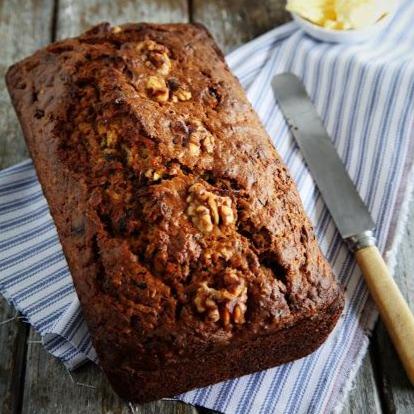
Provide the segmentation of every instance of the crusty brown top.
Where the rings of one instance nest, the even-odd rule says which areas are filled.
[[[52,44],[9,69],[7,82],[41,181],[52,211],[94,342],[102,363],[146,370],[190,356],[195,352],[208,352],[278,330],[314,313],[334,301],[339,292],[329,267],[318,248],[311,225],[305,215],[295,186],[239,85],[207,31],[200,25],[173,24],[169,25],[129,24],[120,28],[102,24],[79,37]]]

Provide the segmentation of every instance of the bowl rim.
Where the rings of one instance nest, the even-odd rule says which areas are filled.
[[[338,35],[342,35],[346,36],[370,31],[383,25],[387,23],[395,14],[399,4],[395,4],[395,5],[390,11],[386,13],[379,19],[375,23],[368,26],[361,28],[345,29],[337,29],[327,28],[319,25],[303,17],[295,12],[290,12],[294,20],[295,20],[315,30],[315,29],[326,33]]]

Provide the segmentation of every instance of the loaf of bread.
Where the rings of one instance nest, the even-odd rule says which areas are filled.
[[[321,344],[335,325],[343,307],[343,296],[318,245],[311,225],[305,214],[295,185],[246,98],[240,85],[226,65],[222,54],[205,28],[196,24],[129,24],[119,27],[101,24],[77,38],[56,42],[11,67],[7,74],[7,84],[41,183],[50,207],[100,363],[117,393],[131,401],[143,402],[177,394],[195,388],[281,364],[307,355]]]

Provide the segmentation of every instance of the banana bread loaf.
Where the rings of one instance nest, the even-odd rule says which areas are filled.
[[[343,296],[317,244],[312,227],[304,212],[295,185],[246,98],[241,87],[226,65],[222,54],[205,28],[196,24],[129,24],[115,28],[106,23],[95,27],[79,37],[54,43],[11,67],[7,74],[7,84],[41,183],[50,207],[100,363],[116,391],[127,400],[142,402],[178,394],[187,390],[267,368],[305,356],[316,349],[332,330],[343,308]]]

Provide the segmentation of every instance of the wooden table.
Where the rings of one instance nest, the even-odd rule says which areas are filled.
[[[182,22],[197,21],[204,23],[211,31],[223,49],[227,52],[266,31],[290,19],[284,10],[284,1],[276,0],[253,1],[249,0],[90,0],[0,0],[0,169],[13,164],[28,156],[18,123],[5,88],[3,77],[9,65],[51,41],[75,35],[94,24],[106,20],[116,24],[128,21]],[[0,412],[5,414],[21,412],[31,414],[46,413],[129,413],[176,413],[187,414],[208,411],[173,402],[158,402],[130,408],[112,392],[105,379],[95,366],[89,365],[74,373],[72,380],[61,364],[44,351],[38,341],[40,337],[27,325],[15,319],[0,325]],[[347,400],[343,413],[414,413],[414,388],[410,386],[381,322],[373,334],[369,351],[357,376],[356,383]],[[413,201],[404,241],[400,250],[396,278],[411,307],[414,308],[414,277],[410,276],[414,269],[414,205]],[[14,317],[15,311],[0,299],[0,323]]]

